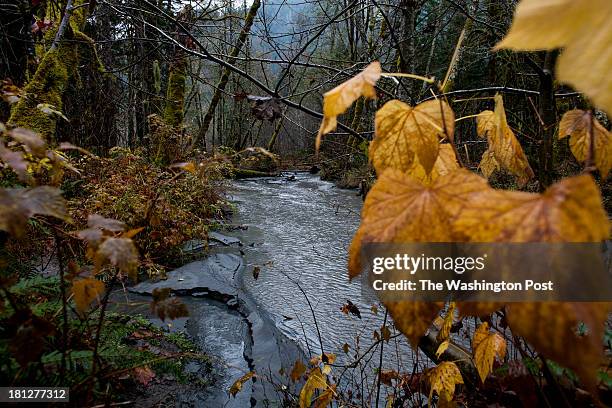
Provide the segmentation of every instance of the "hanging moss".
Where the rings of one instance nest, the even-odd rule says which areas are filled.
[[[181,56],[171,65],[166,94],[166,100],[163,118],[168,125],[175,127],[179,127],[182,125],[184,117],[184,102],[186,83],[186,73],[187,61],[185,57]]]

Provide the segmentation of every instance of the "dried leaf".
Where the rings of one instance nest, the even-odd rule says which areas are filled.
[[[454,302],[450,302],[446,315],[442,323],[436,338],[437,341],[443,341],[449,338],[451,329],[454,321],[456,304]]]
[[[609,74],[612,63],[612,54],[609,50],[612,39],[612,26],[610,22],[612,15],[612,2],[605,0],[580,1],[568,0],[545,1],[537,0],[522,0],[517,6],[512,26],[504,39],[495,48],[531,51],[560,48],[564,49],[558,59],[556,69],[559,80],[571,85],[588,96],[596,104],[612,116],[612,78]]]
[[[456,385],[464,383],[460,371],[454,362],[442,362],[437,366],[426,371],[425,377],[430,387],[429,402],[431,404],[432,397],[434,392],[437,393],[441,400],[451,401],[454,394]]]
[[[244,384],[245,383],[253,377],[256,375],[255,371],[250,371],[241,377],[233,383],[229,390],[230,395],[233,397],[241,390]]]
[[[145,387],[155,378],[156,374],[149,366],[146,365],[141,367],[137,367],[132,370],[132,375],[134,379]]]
[[[495,157],[494,151],[489,148],[484,152],[479,165],[479,168],[484,176],[489,179],[493,173],[500,170],[500,166]]]
[[[492,370],[495,358],[498,357],[501,361],[505,356],[507,347],[506,342],[499,334],[490,332],[488,323],[486,322],[480,325],[473,335],[472,344],[473,359],[480,378],[483,383]]]
[[[607,215],[603,207],[599,191],[592,177],[588,175],[583,175],[565,179],[551,186],[542,194],[486,189],[472,195],[469,206],[463,207],[454,224],[456,234],[467,236],[471,242],[597,242],[609,238],[610,226]]]
[[[333,385],[328,386],[323,393],[321,393],[317,399],[315,399],[313,408],[324,408],[329,407],[333,399],[336,394],[336,384],[331,384]]]
[[[45,337],[52,335],[55,331],[55,327],[50,322],[35,315],[28,309],[21,309],[9,318],[6,325],[8,327],[14,327],[14,333],[10,336],[9,349],[15,359],[22,367],[26,367],[30,362],[37,361],[40,357],[44,349],[45,343]]]
[[[563,116],[560,122],[559,129],[559,139],[570,136],[569,144],[572,152],[576,159],[581,162],[586,162],[590,155],[591,140],[593,140],[593,153],[592,161],[599,170],[604,180],[612,167],[612,137],[609,131],[604,128],[590,112],[576,109],[566,112]]]
[[[400,378],[400,376],[398,372],[394,370],[380,370],[379,374],[380,382],[390,387],[393,386],[392,381],[392,380],[396,380]]]
[[[41,158],[45,157],[47,146],[46,142],[36,133],[30,130],[22,128],[16,128],[9,131],[9,136],[18,142],[22,144],[27,152],[32,154],[37,157]]]
[[[65,206],[65,202],[61,195],[61,191],[55,188],[48,186],[22,189],[0,189],[0,230],[6,231],[15,236],[20,236],[25,230],[28,219],[34,215],[41,215],[52,216],[69,222],[69,220]]]
[[[353,278],[361,272],[360,250],[363,242],[384,242],[388,243],[419,242],[452,242],[452,220],[462,207],[469,202],[468,198],[476,192],[490,189],[484,179],[466,170],[460,169],[438,178],[428,186],[398,170],[390,169],[384,172],[376,182],[368,194],[363,207],[361,224],[353,239],[349,251],[349,278]]]
[[[194,163],[192,162],[181,162],[183,163],[178,163],[170,165],[170,168],[175,168],[183,170],[188,172],[192,174],[196,174],[196,167]]]
[[[417,346],[420,339],[431,325],[434,319],[443,306],[443,303],[408,301],[402,301],[400,302],[386,302],[384,303],[394,320],[395,327],[403,333],[408,339],[413,347]]]
[[[92,278],[87,278],[73,281],[72,291],[77,309],[80,313],[87,311],[94,300],[99,299],[105,290],[105,285],[102,281]]]
[[[502,96],[498,94],[495,97],[495,112],[485,111],[480,113],[477,119],[477,131],[482,138],[486,133],[489,145],[489,150],[482,156],[486,163],[481,163],[481,168],[485,168],[487,172],[493,167],[490,156],[492,151],[496,162],[502,167],[518,177],[517,183],[520,187],[524,185],[535,176],[519,143],[507,122]]]
[[[104,240],[100,245],[96,254],[96,262],[99,267],[107,263],[109,263],[118,268],[129,276],[134,280],[138,277],[136,276],[138,264],[138,252],[132,240],[127,238],[113,238],[111,237]]]
[[[449,105],[445,102],[434,100],[425,102],[413,107],[396,99],[388,102],[376,112],[375,125],[375,137],[369,148],[369,156],[378,174],[389,168],[406,171],[412,168],[415,158],[424,169],[426,174],[430,173],[438,156],[439,146],[439,138],[448,137],[452,143],[454,128],[454,114]]]
[[[575,371],[585,386],[591,391],[596,390],[597,376],[597,371],[604,357],[603,353],[602,340],[604,332],[604,326],[611,304],[601,303],[539,302],[537,303],[514,303],[507,305],[507,318],[512,332],[525,338],[539,353]],[[576,333],[576,326],[582,322],[588,327],[588,334],[580,336]],[[580,349],[579,353],[573,352]]]
[[[319,130],[316,140],[316,151],[318,151],[320,146],[322,136],[336,129],[337,123],[337,116],[345,112],[359,97],[363,96],[367,98],[376,98],[376,92],[374,87],[381,75],[382,71],[381,66],[379,62],[374,62],[369,65],[359,74],[324,94],[323,111],[324,117]]]
[[[17,174],[19,180],[23,181],[27,180],[28,173],[27,175],[28,162],[25,160],[22,152],[13,151],[9,149],[0,141],[0,159]]]
[[[88,217],[87,223],[90,228],[98,228],[106,230],[113,232],[119,232],[124,231],[126,227],[124,223],[118,220],[107,218],[97,214],[90,214]]]
[[[325,390],[327,387],[327,382],[319,367],[314,367],[311,371],[306,382],[305,383],[300,392],[299,399],[299,408],[309,408],[312,402],[312,397],[316,389]]]
[[[437,358],[439,359],[443,353],[447,350],[450,344],[450,341],[447,339],[440,343],[435,353]]]
[[[295,382],[304,374],[306,370],[306,366],[303,364],[301,360],[296,360],[290,374],[290,377],[293,382]]]

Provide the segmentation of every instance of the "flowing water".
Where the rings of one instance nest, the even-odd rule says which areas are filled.
[[[355,356],[344,354],[343,346],[348,343],[350,350],[355,350],[357,337],[362,351],[372,344],[374,330],[379,330],[383,322],[382,313],[374,314],[371,303],[362,298],[359,279],[349,283],[347,271],[347,259],[348,247],[359,224],[362,201],[355,191],[340,189],[314,175],[306,173],[287,173],[281,178],[243,180],[234,183],[231,196],[238,210],[233,222],[248,228],[239,234],[244,244],[242,248],[247,264],[243,280],[244,290],[250,292],[259,306],[272,316],[278,328],[286,335],[300,344],[308,355],[320,354],[319,332],[324,351],[337,354],[342,362],[347,362]],[[341,312],[341,307],[348,300],[357,305],[362,319]],[[261,269],[256,281],[251,272],[255,266]]]

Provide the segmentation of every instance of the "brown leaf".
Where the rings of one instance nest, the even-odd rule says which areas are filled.
[[[192,162],[181,162],[183,163],[178,163],[170,165],[170,168],[176,168],[181,170],[186,171],[192,174],[196,174],[196,167],[194,163]]]
[[[127,238],[114,238],[110,237],[103,241],[98,248],[96,255],[96,261],[97,265],[101,266],[108,263],[118,268],[129,276],[135,281],[137,277],[138,257],[138,253],[132,240]]]
[[[20,236],[25,230],[28,219],[34,215],[39,215],[52,216],[66,221],[70,221],[65,207],[65,201],[61,195],[61,191],[55,188],[48,186],[40,186],[42,187],[15,189],[0,189],[0,229],[8,232],[13,235]]]
[[[443,320],[440,328],[436,338],[437,341],[443,341],[449,338],[451,329],[454,321],[456,304],[454,302],[450,302],[445,318]]]
[[[469,206],[463,207],[454,224],[457,235],[465,235],[473,242],[597,242],[609,238],[610,226],[607,215],[603,207],[599,191],[592,177],[588,175],[583,175],[565,179],[551,186],[542,194],[486,189],[480,191],[473,195]]]
[[[396,380],[400,378],[400,376],[398,372],[394,370],[380,370],[379,374],[380,382],[390,387],[393,386],[392,381],[392,380]]]
[[[485,111],[480,113],[477,119],[477,131],[482,138],[486,133],[489,145],[489,150],[482,156],[486,163],[481,163],[481,167],[489,171],[494,165],[490,157],[492,151],[495,160],[500,166],[517,176],[518,178],[517,182],[519,186],[525,185],[534,175],[521,146],[507,123],[503,100],[502,96],[498,94],[495,97],[495,112]]]
[[[306,366],[303,364],[301,360],[296,360],[290,374],[290,377],[293,382],[295,382],[302,377],[306,370]]]
[[[113,232],[119,232],[124,231],[126,227],[124,223],[118,220],[107,218],[97,214],[90,214],[87,221],[88,227],[93,228],[98,228],[106,230]]]
[[[363,96],[367,98],[375,98],[376,94],[375,85],[382,73],[382,69],[379,62],[371,62],[363,71],[352,78],[324,94],[323,111],[324,117],[319,130],[316,140],[316,151],[318,151],[320,146],[322,136],[336,129],[337,125],[337,116],[345,112],[359,97]]]
[[[250,371],[241,377],[233,383],[229,390],[230,395],[233,397],[241,390],[243,385],[250,379],[256,375],[255,371]]]
[[[415,157],[428,175],[431,171],[437,158],[440,146],[438,139],[448,137],[452,143],[454,128],[454,114],[448,103],[435,100],[424,102],[414,107],[397,100],[393,100],[388,102],[376,112],[375,125],[375,137],[369,148],[369,156],[378,174],[389,168],[405,171],[411,170]]]
[[[16,173],[20,181],[23,181],[27,180],[27,174],[28,162],[25,160],[22,152],[13,151],[9,149],[0,141],[0,159],[9,167]]]
[[[579,162],[586,162],[590,155],[591,140],[593,140],[593,153],[592,161],[601,173],[603,179],[606,179],[609,172],[612,167],[612,137],[609,131],[605,129],[589,111],[575,110],[567,111],[563,116],[560,122],[559,129],[559,139],[570,136],[569,142],[572,153]]]
[[[27,129],[21,128],[16,128],[9,131],[9,136],[19,143],[23,144],[26,151],[32,154],[37,157],[41,158],[45,157],[47,148],[47,144],[38,134]]]
[[[151,381],[155,378],[156,374],[149,366],[145,365],[145,366],[133,368],[132,375],[135,380],[144,386],[148,386]]]
[[[443,302],[435,302],[402,301],[400,302],[386,302],[384,303],[392,317],[396,328],[402,332],[408,339],[413,347],[416,347],[420,339],[431,325],[433,321],[443,306]]]
[[[315,399],[313,408],[325,408],[331,405],[333,399],[336,394],[336,384],[332,384],[326,388],[324,392],[320,394],[318,398]]]
[[[78,311],[82,313],[88,310],[92,302],[97,299],[100,300],[101,296],[105,290],[105,283],[94,278],[87,278],[73,281],[72,292],[74,296],[75,304]]]
[[[6,326],[15,330],[10,339],[9,344],[9,349],[21,367],[26,367],[30,362],[37,361],[40,357],[44,349],[45,343],[45,337],[49,336],[55,333],[55,327],[50,322],[35,315],[28,309],[21,309],[8,319]]]

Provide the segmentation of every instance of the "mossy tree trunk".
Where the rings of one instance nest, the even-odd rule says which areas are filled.
[[[177,54],[170,67],[168,82],[166,93],[166,100],[163,118],[168,125],[179,129],[183,124],[184,118],[184,104],[186,84],[187,59],[182,50],[177,50]]]
[[[59,115],[45,113],[38,106],[43,105],[50,105],[54,110],[61,111],[63,95],[71,80],[78,75],[79,57],[78,48],[83,40],[91,44],[91,39],[80,32],[86,20],[86,7],[78,7],[85,2],[68,0],[65,5],[60,25],[56,30],[50,30],[46,36],[49,41],[53,38],[50,48],[44,54],[32,78],[24,88],[25,97],[21,98],[13,108],[9,120],[10,125],[27,128],[39,133],[46,139],[50,141],[54,139]],[[69,43],[65,42],[65,37],[75,41]]]

